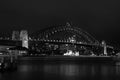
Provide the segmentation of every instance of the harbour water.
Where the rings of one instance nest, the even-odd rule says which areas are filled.
[[[120,78],[120,65],[119,61],[118,63],[83,63],[67,62],[54,62],[56,61],[48,62],[42,62],[38,60],[39,61],[35,60],[36,61],[29,60],[31,61],[20,61],[22,62],[18,63],[18,67],[17,70],[13,71],[8,71],[1,73],[0,74],[0,80],[119,80]]]

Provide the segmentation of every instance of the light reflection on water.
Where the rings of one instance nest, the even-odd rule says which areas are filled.
[[[0,73],[0,80],[4,79],[7,80],[11,79],[14,80],[31,80],[35,79],[40,80],[48,79],[52,80],[50,79],[57,80],[55,79],[62,80],[60,79],[64,80],[68,80],[67,79],[72,80],[79,79],[77,80],[81,79],[83,80],[84,79],[88,80],[89,79],[96,80],[94,79],[101,80],[111,80],[120,79],[120,65],[117,65],[120,63],[112,64],[108,64],[102,63],[98,64],[98,63],[96,64],[92,63],[88,64],[72,63],[56,63],[58,62],[48,63],[32,62],[23,62],[18,65],[18,70],[13,72],[10,72]]]

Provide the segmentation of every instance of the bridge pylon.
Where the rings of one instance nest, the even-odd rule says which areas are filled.
[[[28,48],[28,32],[25,30],[21,30],[20,35],[20,40],[22,40],[22,47],[24,47]]]
[[[105,41],[102,41],[102,45],[104,49],[104,55],[107,55],[107,46]]]

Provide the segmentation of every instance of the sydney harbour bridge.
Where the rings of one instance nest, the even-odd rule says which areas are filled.
[[[58,26],[54,27],[50,27],[36,32],[32,34],[32,35],[28,37],[28,34],[26,34],[27,36],[25,39],[24,37],[22,42],[21,39],[12,40],[8,40],[10,43],[10,41],[15,44],[16,41],[16,44],[21,43],[21,42],[25,44],[22,45],[28,44],[26,45],[30,47],[29,48],[31,52],[32,53],[36,54],[37,53],[42,53],[50,55],[56,54],[58,55],[62,55],[67,51],[74,51],[72,52],[76,51],[80,53],[79,54],[89,55],[93,54],[98,55],[107,53],[106,52],[106,50],[107,48],[112,49],[112,47],[107,45],[106,44],[104,41],[101,43],[88,33],[80,28],[69,24],[70,23],[66,23],[66,25]]]
[[[104,54],[108,53],[106,51],[107,48],[111,49],[113,47],[106,45],[106,43],[104,41],[101,43],[88,33],[80,28],[78,27],[73,26],[68,23],[65,24],[67,25],[62,26],[50,27],[46,29],[42,30],[39,31],[33,34],[33,35],[29,41],[30,41],[29,46],[31,46],[30,48],[35,50],[36,51],[43,53],[47,53],[49,55],[57,54],[58,55],[64,55],[62,54],[68,51],[74,51],[72,52],[76,51],[80,53],[78,54],[85,55],[90,55],[94,54],[97,55]]]

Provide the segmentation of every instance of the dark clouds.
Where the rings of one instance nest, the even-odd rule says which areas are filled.
[[[39,29],[41,29],[47,27],[47,26],[63,24],[64,25],[67,20],[69,20],[74,24],[82,28],[90,33],[96,37],[96,38],[101,40],[104,39],[111,42],[119,42],[120,44],[120,40],[118,35],[120,34],[120,4],[119,6],[120,2],[119,0],[2,0],[0,3],[0,31],[2,32],[8,30],[6,31],[10,31],[14,29],[23,29],[21,28],[27,29],[31,32],[33,32]],[[20,26],[23,25],[22,27]]]

